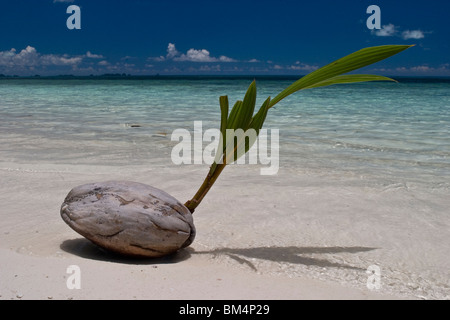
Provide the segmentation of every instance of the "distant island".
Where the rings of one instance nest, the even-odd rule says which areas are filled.
[[[33,79],[37,78],[48,79],[81,79],[100,78],[104,79],[115,78],[122,78],[145,77],[157,77],[160,75],[158,74],[151,76],[134,76],[129,74],[121,73],[113,73],[115,74],[110,74],[94,75],[92,74],[88,76],[79,76],[70,74],[60,75],[50,75],[52,76],[44,75],[38,75],[40,74],[26,76],[10,75],[8,75],[0,74],[0,78],[10,78]]]
[[[159,73],[154,75],[134,75],[122,73],[106,73],[108,74],[94,75],[84,75],[84,76],[68,74],[64,75],[38,75],[40,74],[24,76],[0,74],[0,80],[22,79],[31,80],[113,80],[150,80],[154,79],[161,80],[181,80],[185,79],[194,80],[212,80],[216,79],[243,80],[251,80],[255,79],[260,80],[296,80],[302,75],[160,75]],[[401,82],[450,82],[450,77],[422,76],[424,77],[392,76],[390,77]]]

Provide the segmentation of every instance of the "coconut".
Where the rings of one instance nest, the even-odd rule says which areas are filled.
[[[129,181],[108,181],[104,182],[87,184],[75,187],[69,193],[62,204],[60,213],[63,220],[74,230],[94,243],[108,250],[129,256],[152,257],[158,257],[173,253],[182,248],[189,246],[195,238],[195,228],[191,212],[175,198],[163,191],[148,185]]]

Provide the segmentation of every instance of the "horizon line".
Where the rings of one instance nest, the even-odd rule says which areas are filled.
[[[95,74],[85,75],[62,74],[58,75],[42,75],[38,74],[32,75],[10,75],[0,74],[0,79],[79,79],[93,79],[97,78],[108,79],[142,79],[185,78],[200,79],[198,78],[218,79],[222,79],[226,78],[231,79],[253,79],[276,78],[289,80],[294,79],[299,79],[306,75],[278,74],[262,74],[256,75],[246,74],[238,75],[226,74],[222,75],[214,74],[161,74],[137,75],[122,73],[104,73],[106,74],[93,75]],[[388,77],[402,79],[435,79],[450,80],[450,76],[426,75],[417,76],[399,75],[388,75]]]

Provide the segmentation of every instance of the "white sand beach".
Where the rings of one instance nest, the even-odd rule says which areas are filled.
[[[102,251],[67,226],[59,216],[59,207],[70,189],[81,184],[112,179],[130,180],[149,184],[164,190],[183,202],[191,197],[204,177],[208,166],[167,166],[159,165],[121,167],[98,165],[53,165],[0,162],[0,199],[2,204],[0,231],[0,299],[449,299],[448,220],[443,222],[439,217],[450,208],[450,200],[444,194],[434,193],[427,194],[404,185],[368,186],[363,177],[316,175],[282,169],[277,176],[259,176],[257,166],[229,166],[194,214],[197,236],[192,246],[166,258],[139,260],[121,258]],[[372,265],[380,266],[381,288],[372,290],[367,289],[367,268]],[[79,266],[81,273],[81,289],[69,289],[66,283],[70,275],[66,269],[71,265]],[[342,178],[347,180],[343,189]]]
[[[0,61],[0,300],[157,300],[158,310],[165,300],[182,300],[289,300],[450,300],[450,90],[449,1],[437,3],[383,1],[383,6],[352,2],[316,1],[264,2],[195,3],[178,1],[86,1],[26,1],[2,1]],[[155,254],[158,258],[135,258]]]
[[[1,87],[0,150],[0,299],[259,299],[448,299],[450,295],[450,225],[448,111],[448,83],[409,83],[332,87],[305,92],[272,109],[264,128],[279,129],[279,171],[273,175],[261,175],[260,170],[265,164],[228,165],[193,215],[197,235],[191,246],[170,257],[152,260],[129,260],[105,253],[71,229],[60,217],[60,207],[70,189],[83,184],[113,180],[126,180],[144,183],[163,190],[183,203],[192,198],[204,180],[209,168],[207,164],[175,164],[170,154],[179,141],[171,141],[171,133],[179,128],[196,136],[195,121],[203,121],[203,131],[218,127],[220,116],[217,97],[226,93],[233,97],[241,97],[248,80],[152,80],[141,81],[40,80],[7,82]],[[259,81],[263,97],[282,90],[288,84],[278,79]],[[68,289],[66,282],[71,275],[66,270],[73,264],[81,270],[81,289]],[[380,271],[377,286],[369,280],[378,280],[367,269]]]

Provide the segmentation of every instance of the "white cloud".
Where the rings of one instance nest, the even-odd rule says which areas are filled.
[[[166,54],[167,59],[171,59],[179,55],[179,53],[176,48],[175,45],[176,44],[169,43],[168,45],[167,52],[167,56]]]
[[[208,72],[220,72],[222,71],[222,67],[218,64],[219,65],[214,65],[209,64],[205,65],[201,65],[200,67],[192,66],[185,70],[189,73]]]
[[[429,72],[435,70],[435,69],[425,65],[421,65],[421,66],[412,67],[411,70],[411,71],[418,72]]]
[[[66,55],[61,56],[57,55],[53,55],[51,54],[49,55],[44,55],[40,56],[39,63],[44,66],[52,66],[50,65],[59,66],[72,65],[76,65],[82,62],[82,57],[70,57]]]
[[[8,51],[0,51],[0,66],[4,67],[21,69],[51,66],[73,66],[81,64],[84,58],[97,59],[104,59],[104,56],[98,54],[94,54],[89,51],[84,55],[73,56],[66,54],[40,54],[33,46],[28,46],[19,52],[14,48]]]
[[[237,61],[233,59],[225,56],[220,56],[219,59],[219,61],[224,62],[235,62]]]
[[[178,61],[201,62],[236,62],[237,60],[231,58],[223,55],[218,58],[212,56],[208,50],[204,49],[199,50],[191,48],[185,53],[181,53],[176,49],[175,44],[169,43],[167,48],[167,52],[166,56],[150,57],[149,60],[160,62],[168,60]]]
[[[252,63],[256,63],[261,62],[259,60],[255,59],[251,59],[247,62]]]
[[[438,66],[430,66],[425,64],[409,67],[399,67],[391,69],[389,68],[381,68],[373,69],[373,71],[393,74],[402,75],[433,75],[446,76],[450,76],[450,63],[446,63]]]
[[[386,25],[383,25],[381,29],[377,30],[372,30],[372,34],[382,37],[397,36],[401,37],[405,40],[412,39],[421,39],[425,37],[426,32],[419,30],[406,30],[400,33],[399,29],[401,28],[399,27],[394,25],[390,23],[390,24]]]
[[[383,25],[381,29],[377,30],[372,30],[372,34],[373,33],[377,36],[385,37],[388,36],[394,36],[397,32],[397,28],[396,26],[392,24],[387,24],[389,25]]]
[[[301,71],[305,71],[310,72],[315,70],[318,69],[318,66],[306,64],[299,61],[296,61],[295,64],[290,65],[286,66],[275,64],[272,66],[270,67],[274,70],[288,70]]]
[[[17,53],[16,49],[12,48],[10,51],[6,51],[0,52],[0,66],[7,66],[11,67],[16,65],[19,66],[33,66],[37,64],[38,59],[38,55],[35,48],[30,46],[26,48]]]
[[[28,46],[19,52],[13,48],[8,51],[0,51],[0,66],[7,71],[17,72],[18,71],[34,70],[39,67],[58,66],[68,66],[73,67],[79,65],[83,60],[83,56],[71,56],[67,54],[60,55],[56,54],[40,54],[33,46]]]
[[[193,49],[189,49],[186,54],[182,54],[178,57],[173,58],[176,61],[182,61],[203,62],[213,62],[217,61],[216,59],[210,56],[210,52],[208,50],[204,49],[199,50]]]
[[[318,66],[311,65],[303,63],[299,62],[301,61],[296,61],[294,66],[293,64],[287,68],[291,70],[308,71],[313,71],[319,68],[318,67]]]
[[[202,65],[199,69],[199,71],[204,72],[209,72],[213,71],[216,72],[220,72],[221,70],[221,66],[219,65],[212,66],[206,65]]]
[[[97,59],[103,59],[104,57],[104,56],[91,53],[89,50],[86,54],[87,59],[88,58]]]
[[[409,31],[411,30],[407,30],[402,33],[402,38],[406,40],[409,39],[421,39],[425,37],[424,32],[420,30],[415,30]]]
[[[147,59],[150,60],[158,62],[161,62],[166,60],[167,59],[163,56],[159,56],[161,57],[151,57]]]
[[[235,60],[231,58],[225,56],[221,56],[217,58],[211,56],[209,51],[205,49],[198,50],[194,49],[190,49],[185,53],[187,54],[182,54],[173,58],[174,61],[180,61],[201,62],[234,62]]]
[[[420,66],[409,67],[411,68],[401,67],[394,69],[399,72],[406,72],[411,73],[409,72],[418,73],[427,73],[438,70],[438,69],[431,67],[427,65],[418,65]],[[445,67],[444,67],[439,68],[444,71]]]
[[[424,64],[415,66],[409,67],[402,66],[404,67],[390,68],[375,68],[370,71],[377,72],[391,73],[396,71],[399,72],[422,71],[427,71],[442,70],[447,69],[450,65],[450,64],[442,64],[438,67],[430,67],[429,65]]]
[[[97,72],[106,73],[104,72],[111,73],[135,73],[138,71],[135,67],[137,66],[134,64],[125,63],[121,62],[117,62],[113,64],[106,61],[103,63],[99,62],[98,64],[102,66],[103,68],[98,69]]]
[[[53,3],[70,3],[74,2],[74,0],[53,0]]]
[[[109,65],[109,62],[105,60],[101,60],[103,61],[98,62],[98,65],[102,66],[106,66]]]

